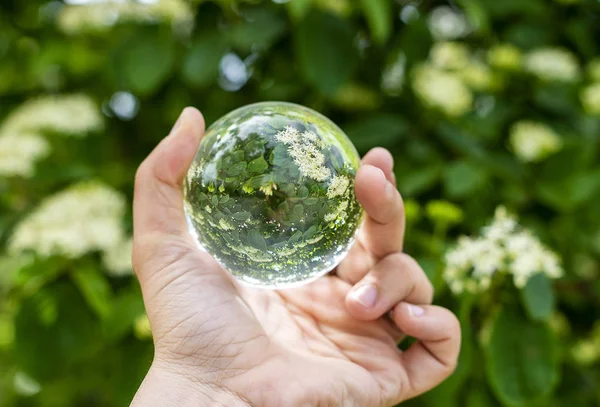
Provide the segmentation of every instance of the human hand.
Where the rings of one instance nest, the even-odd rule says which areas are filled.
[[[454,371],[460,346],[460,328],[456,317],[449,310],[431,305],[433,290],[423,271],[411,257],[403,253],[404,217],[402,200],[394,185],[392,156],[385,150],[377,147],[366,155],[356,176],[356,195],[367,214],[355,245],[334,273],[299,288],[271,291],[240,286],[208,253],[200,251],[189,233],[183,209],[182,182],[192,161],[204,130],[204,119],[196,109],[186,108],[168,138],[163,140],[140,166],[136,178],[134,205],[134,237],[133,264],[140,282],[155,344],[155,356],[149,372],[131,406],[262,406],[266,407],[335,406],[381,407],[394,405],[431,389]],[[403,353],[396,346],[406,333],[418,341]]]

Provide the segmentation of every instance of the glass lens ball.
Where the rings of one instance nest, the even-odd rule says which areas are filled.
[[[199,245],[240,281],[254,287],[281,288],[303,284],[327,273],[337,266],[350,249],[362,217],[362,209],[356,199],[354,191],[354,178],[359,165],[359,157],[353,145],[339,127],[322,115],[306,107],[282,102],[265,102],[242,107],[221,118],[207,130],[185,180],[184,199],[186,216],[192,233],[198,241]]]

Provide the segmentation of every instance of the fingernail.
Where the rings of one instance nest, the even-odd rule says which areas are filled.
[[[394,185],[395,187],[397,184],[397,180],[394,172],[391,173],[392,182]]]
[[[356,288],[351,294],[351,298],[367,308],[373,307],[376,301],[377,291],[376,287],[372,284],[365,284]]]
[[[415,317],[419,317],[423,315],[424,315],[425,311],[424,308],[415,305],[409,304],[407,304],[407,306],[410,316]]]

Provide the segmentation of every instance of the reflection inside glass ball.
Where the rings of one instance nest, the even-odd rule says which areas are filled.
[[[327,118],[308,108],[284,102],[264,102],[240,108],[219,119],[207,130],[185,180],[185,209],[190,228],[201,247],[208,252],[226,269],[242,282],[255,287],[282,288],[306,283],[332,270],[346,255],[352,244],[362,216],[362,210],[354,195],[354,178],[359,165],[359,157],[353,145],[341,130]]]

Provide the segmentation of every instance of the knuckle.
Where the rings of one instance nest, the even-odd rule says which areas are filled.
[[[138,186],[143,183],[147,181],[152,172],[151,164],[150,163],[149,158],[146,158],[138,167],[135,176],[135,185]]]
[[[389,260],[395,269],[402,273],[403,277],[409,284],[413,285],[413,291],[418,292],[424,304],[430,304],[433,302],[434,294],[434,289],[433,285],[421,267],[415,259],[406,253],[395,253],[388,256]]]

